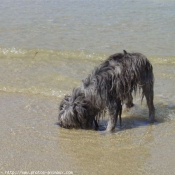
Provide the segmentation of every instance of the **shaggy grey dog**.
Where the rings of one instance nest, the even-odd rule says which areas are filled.
[[[65,96],[60,105],[59,110],[59,122],[61,127],[68,128],[82,128],[84,129],[93,127],[93,121],[96,127],[98,127],[98,120],[101,116],[105,115],[105,111],[108,110],[109,114],[109,119],[108,124],[106,130],[110,131],[114,130],[117,122],[118,116],[121,122],[122,104],[125,104],[129,108],[133,106],[133,101],[132,92],[136,92],[138,89],[142,91],[142,101],[145,96],[149,110],[149,119],[152,124],[155,118],[155,110],[153,102],[153,98],[154,94],[153,89],[154,81],[153,70],[152,66],[149,61],[145,56],[140,53],[127,53],[124,49],[124,53],[119,53],[109,56],[109,58],[93,70],[91,74],[83,81],[81,86],[73,90],[71,95]]]

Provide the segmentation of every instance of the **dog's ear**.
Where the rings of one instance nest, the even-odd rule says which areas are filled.
[[[123,50],[124,54],[124,55],[128,54],[126,50]]]
[[[59,110],[62,110],[64,105],[69,103],[70,99],[70,96],[68,95],[66,95],[61,102],[59,106]]]

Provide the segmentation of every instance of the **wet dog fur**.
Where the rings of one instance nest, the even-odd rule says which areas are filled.
[[[124,49],[123,53],[119,53],[109,56],[106,60],[93,70],[91,74],[84,80],[83,79],[82,84],[80,87],[73,89],[72,94],[65,96],[60,104],[59,109],[59,115],[58,119],[61,127],[68,128],[81,128],[85,129],[92,128],[93,122],[97,128],[98,126],[98,120],[101,116],[105,115],[105,111],[108,110],[109,114],[109,119],[106,130],[110,131],[114,130],[119,116],[121,126],[122,105],[125,104],[127,108],[133,107],[133,101],[132,92],[141,91],[142,95],[142,101],[145,96],[149,112],[149,119],[152,124],[155,119],[155,110],[153,102],[154,94],[153,88],[154,86],[154,81],[153,68],[151,64],[147,58],[143,54],[139,53],[127,53]]]

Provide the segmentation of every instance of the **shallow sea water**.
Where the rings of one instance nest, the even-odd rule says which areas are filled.
[[[0,137],[1,142],[0,157],[0,174],[7,174],[6,171],[58,171],[62,172],[71,171],[75,174],[105,174],[127,174],[138,175],[146,174],[151,175],[158,174],[162,175],[175,174],[175,94],[174,90],[175,80],[175,53],[174,46],[175,40],[174,35],[175,27],[174,12],[175,2],[170,0],[166,1],[149,0],[145,2],[135,1],[90,1],[19,1],[1,1],[0,8],[3,15],[0,16],[0,36],[1,40],[0,47],[0,126],[1,130]],[[134,98],[135,106],[129,111],[124,110],[122,117],[123,121],[122,129],[117,125],[114,133],[108,133],[104,131],[107,123],[108,117],[100,121],[100,127],[98,131],[92,130],[69,130],[58,127],[58,106],[65,94],[71,93],[72,89],[80,85],[82,79],[86,78],[91,71],[111,54],[124,50],[140,52],[147,56],[153,65],[155,78],[155,85],[154,89],[155,95],[154,101],[156,110],[156,122],[151,126],[148,121],[148,111],[145,100],[141,103],[139,93]]]

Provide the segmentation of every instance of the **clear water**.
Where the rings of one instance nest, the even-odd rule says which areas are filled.
[[[115,1],[111,0],[107,1],[103,0],[88,0],[81,1],[73,0],[61,1],[53,0],[49,1],[45,0],[41,1],[36,1],[32,0],[28,1],[23,1],[19,0],[13,1],[1,1],[0,6],[1,11],[0,20],[0,35],[1,41],[0,46],[6,48],[10,47],[21,48],[35,48],[57,50],[84,50],[97,53],[107,53],[109,54],[118,52],[124,49],[132,51],[138,51],[147,55],[171,56],[175,55],[174,45],[175,37],[175,32],[174,28],[175,24],[175,13],[174,9],[175,3],[173,0],[169,0],[165,1],[161,0],[150,0],[146,1],[128,0],[130,1],[120,0]]]
[[[0,36],[1,40],[0,45],[0,122],[1,131],[0,136],[1,141],[0,158],[0,173],[5,174],[5,171],[15,170],[32,171],[72,171],[77,174],[174,174],[175,154],[175,94],[174,90],[175,80],[175,51],[174,47],[175,41],[175,1],[171,0],[164,1],[160,0],[137,1],[133,0],[126,1],[116,0],[118,1],[89,0],[79,1],[75,0],[59,1],[54,0],[50,1],[45,0],[39,1],[12,1],[0,1]],[[145,102],[141,105],[139,96],[135,97],[134,101],[136,105],[131,111],[123,111],[123,128],[116,127],[116,131],[109,135],[101,131],[67,130],[57,126],[58,107],[60,100],[74,88],[80,85],[82,80],[99,64],[111,54],[124,50],[142,52],[148,57],[153,65],[155,77],[155,102],[157,122],[151,126],[148,122],[148,112]],[[106,120],[101,122],[101,127],[106,126]]]

